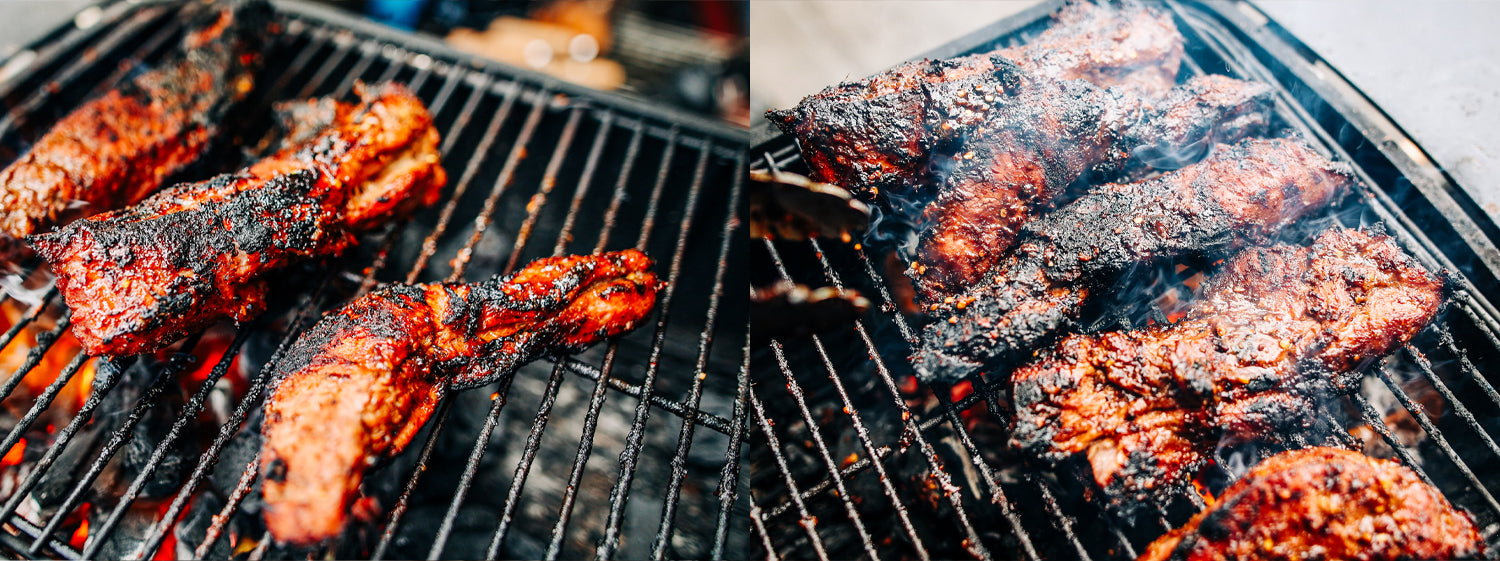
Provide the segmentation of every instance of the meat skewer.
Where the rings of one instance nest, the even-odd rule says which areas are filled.
[[[1282,453],[1261,462],[1223,492],[1218,502],[1193,517],[1187,524],[1154,541],[1137,561],[1203,561],[1225,559],[1300,559],[1311,558],[1383,560],[1420,559],[1482,559],[1486,548],[1473,520],[1407,468],[1391,461],[1374,459],[1347,450],[1319,447]]]
[[[391,84],[362,90],[360,104],[340,103],[327,98],[280,106],[279,115],[293,125],[278,152],[239,172],[171,187],[131,207],[77,221],[53,233],[29,237],[32,247],[48,262],[72,314],[73,332],[89,355],[125,355],[153,351],[225,317],[244,322],[264,310],[269,274],[299,261],[338,254],[355,242],[355,236],[435,201],[447,178],[438,161],[438,134],[424,105],[403,86]]]
[[[277,377],[267,403],[261,459],[267,526],[278,541],[306,545],[338,536],[342,530],[366,468],[400,453],[420,429],[447,392],[485,384],[513,374],[519,367],[543,355],[574,352],[605,339],[631,331],[651,313],[661,284],[650,270],[651,260],[637,249],[589,256],[554,257],[536,261],[512,275],[470,284],[397,285],[378,290],[327,316],[294,344],[276,370]]]
[[[1358,369],[1408,341],[1438,314],[1445,284],[1384,236],[1335,228],[1320,235],[1311,247],[1280,245],[1247,249],[1228,261],[1180,323],[1129,331],[1069,336],[1012,374],[1012,397],[1016,410],[1011,440],[1021,450],[1055,463],[1083,454],[1111,509],[1124,512],[1181,495],[1217,446],[1249,441],[1271,442],[1309,427],[1321,393],[1348,391],[1358,383]]]
[[[796,136],[814,180],[835,184],[868,198],[880,191],[898,193],[928,184],[927,165],[933,145],[927,124],[928,88],[995,74],[998,59],[1009,59],[1024,72],[1059,81],[1086,79],[1101,88],[1128,84],[1134,91],[1156,95],[1172,87],[1183,55],[1183,39],[1168,14],[1135,4],[1122,8],[1079,2],[1060,11],[1055,24],[1026,45],[952,59],[911,61],[858,81],[845,82],[808,97],[792,109],[769,112],[766,117],[787,133]]]
[[[1283,228],[1333,201],[1353,187],[1353,179],[1347,166],[1331,162],[1297,139],[1248,139],[1231,146],[1220,145],[1208,159],[1159,177],[1133,184],[1109,184],[1096,187],[1074,202],[1023,226],[1017,250],[983,281],[949,303],[929,308],[936,320],[924,329],[922,346],[913,359],[919,375],[928,380],[957,381],[999,361],[1021,357],[1075,321],[1091,290],[1130,268],[1155,261],[1188,256],[1211,257],[1224,255],[1245,246],[1270,242]]]
[[[11,262],[25,252],[24,237],[50,230],[54,225],[135,203],[159,189],[170,177],[198,161],[219,135],[225,115],[253,89],[253,72],[261,60],[256,51],[269,23],[269,7],[259,0],[220,5],[197,3],[184,9],[187,30],[177,53],[156,67],[72,111],[33,144],[32,148],[0,173],[0,258]]]

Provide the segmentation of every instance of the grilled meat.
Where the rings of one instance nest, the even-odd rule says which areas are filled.
[[[1140,165],[1137,153],[1162,162],[1184,151],[1202,156],[1209,146],[1264,132],[1269,120],[1271,91],[1267,86],[1219,76],[1200,76],[1174,90],[1164,101],[1144,110],[1134,110],[1125,98],[1095,89],[1082,82],[1055,82],[1015,73],[994,96],[981,84],[953,90],[934,88],[933,110],[948,123],[984,113],[979,130],[962,142],[935,200],[925,208],[914,274],[920,299],[929,304],[961,295],[1009,251],[1024,223],[1087,172],[1108,177]]]
[[[267,526],[277,540],[303,545],[332,538],[340,534],[367,467],[400,453],[420,429],[447,391],[482,385],[510,375],[527,362],[547,354],[572,352],[633,329],[650,314],[661,284],[650,270],[651,260],[637,250],[541,259],[512,275],[470,284],[397,285],[376,291],[327,316],[295,343],[279,366],[274,387],[267,402],[261,462]]]
[[[1183,39],[1168,13],[1132,2],[1080,2],[1070,4],[1054,15],[1054,22],[1048,29],[1023,45],[999,50],[994,53],[1017,62],[1023,68],[1048,76],[1065,80],[1082,79],[1103,88],[1119,87],[1147,97],[1161,96],[1175,84],[1183,53]]]
[[[169,188],[131,207],[77,221],[55,232],[29,238],[33,248],[48,261],[72,313],[73,331],[89,354],[133,354],[155,350],[225,317],[244,322],[264,309],[269,274],[297,261],[338,254],[355,241],[355,236],[436,199],[446,177],[438,162],[438,135],[425,106],[403,86],[392,84],[362,90],[358,105],[317,99],[282,108],[283,117],[298,122],[287,138],[296,139],[272,155],[239,172]]]
[[[1201,561],[1235,559],[1293,560],[1310,558],[1381,560],[1420,559],[1476,559],[1484,556],[1484,543],[1471,517],[1449,504],[1439,491],[1421,481],[1414,472],[1394,462],[1369,458],[1355,452],[1331,448],[1313,448],[1282,453],[1259,463],[1223,493],[1219,501],[1149,546],[1139,561]]]
[[[1092,189],[1077,201],[1024,225],[1017,249],[987,278],[950,303],[929,308],[938,319],[924,329],[923,344],[913,361],[923,379],[959,380],[994,362],[1024,355],[1075,320],[1091,289],[1142,263],[1185,256],[1211,257],[1226,254],[1243,246],[1268,242],[1284,227],[1336,199],[1354,184],[1347,166],[1331,163],[1300,141],[1284,139],[1248,139],[1231,146],[1220,145],[1209,158],[1179,170],[1134,184],[1107,184]]]
[[[269,8],[262,2],[256,1],[218,6],[197,3],[185,9],[188,30],[175,56],[127,83],[74,110],[38,140],[27,153],[0,172],[0,257],[11,261],[25,251],[24,238],[78,218],[135,203],[160,188],[167,179],[200,159],[217,135],[227,112],[251,91],[259,41],[269,21]]]
[[[911,61],[858,81],[845,82],[804,99],[793,109],[768,112],[766,117],[787,133],[796,136],[815,180],[839,185],[867,198],[879,191],[899,192],[926,184],[931,141],[927,115],[930,99],[928,87],[978,78],[984,83],[996,81],[998,59],[1010,59],[1024,71],[1056,80],[1088,79],[1101,88],[1130,84],[1136,91],[1157,92],[1171,88],[1181,60],[1183,40],[1167,14],[1135,5],[1125,8],[1080,3],[1062,10],[1056,24],[1027,45],[952,59]]]
[[[1358,382],[1357,369],[1409,340],[1435,316],[1442,301],[1444,281],[1426,270],[1387,237],[1338,228],[1321,234],[1309,248],[1284,245],[1246,249],[1226,263],[1180,323],[1131,331],[1069,336],[1012,374],[1012,393],[1017,415],[1011,430],[1015,446],[1051,462],[1085,454],[1095,482],[1104,490],[1112,509],[1127,512],[1157,500],[1180,496],[1216,446],[1275,439],[1307,428],[1321,392],[1346,392]]]

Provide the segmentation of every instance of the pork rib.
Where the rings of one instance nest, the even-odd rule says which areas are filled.
[[[543,355],[575,351],[634,329],[651,313],[661,284],[650,270],[651,260],[637,250],[541,259],[512,275],[470,284],[395,285],[372,293],[327,316],[294,344],[277,368],[276,380],[267,402],[261,460],[267,525],[277,540],[306,545],[335,537],[342,531],[366,468],[401,452],[429,418],[445,392],[492,382]]]
[[[171,187],[131,207],[77,221],[52,233],[29,237],[32,247],[48,262],[72,314],[73,332],[90,355],[151,352],[221,319],[248,320],[264,310],[269,274],[298,261],[339,254],[355,241],[355,236],[435,200],[446,180],[437,152],[438,134],[424,105],[402,85],[362,88],[362,102],[353,104],[324,99],[293,103],[281,108],[281,114],[294,125],[280,151],[237,173]]]
[[[1012,396],[1016,409],[1011,439],[1018,448],[1051,462],[1085,455],[1095,481],[1104,491],[1110,508],[1125,512],[1180,495],[1218,444],[1251,441],[1271,441],[1307,428],[1321,392],[1346,392],[1358,382],[1358,369],[1408,341],[1435,317],[1443,300],[1444,283],[1384,236],[1335,228],[1320,235],[1311,247],[1280,245],[1247,249],[1228,261],[1180,323],[1129,331],[1069,336],[1012,374]]]

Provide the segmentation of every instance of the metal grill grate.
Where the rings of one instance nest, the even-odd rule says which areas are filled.
[[[749,534],[740,459],[749,383],[744,301],[743,275],[745,244],[738,219],[747,137],[742,131],[460,55],[433,40],[400,34],[316,6],[277,2],[285,31],[265,51],[267,66],[249,103],[263,116],[273,100],[350,94],[357,82],[404,81],[429,105],[441,132],[444,164],[453,176],[445,202],[363,240],[360,249],[324,268],[293,272],[289,285],[305,287],[260,320],[238,328],[227,344],[211,345],[194,336],[147,376],[126,375],[146,367],[147,359],[99,359],[89,398],[61,428],[0,506],[0,545],[8,555],[71,558],[179,556],[261,558],[306,555],[348,557],[738,557]],[[356,530],[320,551],[291,551],[271,543],[256,513],[260,394],[279,355],[319,314],[382,283],[474,280],[513,269],[536,257],[627,248],[647,250],[668,282],[652,325],[583,353],[531,365],[490,387],[450,396],[408,452],[370,475],[367,487],[386,501],[371,534]],[[112,87],[136,62],[158,60],[181,32],[172,3],[104,3],[98,25],[60,29],[11,62],[26,67],[0,89],[8,113],[0,123],[0,141],[8,158],[88,94]],[[57,373],[38,367],[69,323],[55,290],[50,290],[1,339],[5,345],[50,310],[61,315],[0,390],[8,398],[25,376],[57,376],[2,441],[7,451],[22,438],[89,358],[77,353]],[[143,420],[164,407],[177,414],[121,494],[101,497],[97,482],[133,443]],[[216,385],[235,369],[252,373],[242,399],[226,406],[213,405]],[[68,491],[39,518],[21,514],[40,485],[62,485]],[[213,364],[195,394],[169,405],[179,373]],[[95,445],[74,477],[56,477],[87,440]],[[200,417],[210,406],[226,416],[219,428],[203,435]],[[117,410],[100,411],[131,383],[140,396]],[[115,420],[111,434],[81,438],[103,415]],[[193,467],[178,478],[160,475],[173,460]],[[94,511],[81,530],[75,514],[83,503]]]
[[[1004,449],[1008,406],[994,379],[916,388],[906,359],[918,337],[894,299],[881,248],[813,242],[762,241],[752,245],[753,283],[782,280],[859,289],[879,308],[850,329],[801,340],[774,341],[752,349],[752,408],[762,431],[753,442],[753,525],[769,558],[874,558],[1135,558],[1145,545],[1205,506],[1200,497],[1130,521],[1107,516],[1089,499],[1087,477],[1075,470],[1046,468]],[[1474,362],[1500,355],[1496,310],[1484,295],[1496,293],[1496,233],[1491,225],[1404,134],[1325,65],[1243,2],[1206,4],[1166,1],[1187,40],[1184,75],[1217,73],[1265,82],[1277,88],[1276,112],[1281,128],[1296,131],[1328,157],[1353,164],[1365,190],[1329,217],[1349,226],[1382,225],[1430,269],[1447,269],[1453,290],[1447,312],[1421,336],[1366,375],[1372,386],[1321,413],[1329,445],[1360,446],[1346,430],[1367,423],[1398,459],[1474,515],[1493,549],[1500,524],[1500,509],[1491,492],[1500,491],[1500,450],[1492,436],[1500,433],[1500,395]],[[1018,44],[1048,25],[1045,16],[1061,5],[1054,1],[958,40],[928,57],[944,58]],[[752,167],[806,171],[791,137],[779,136],[751,149]],[[1409,447],[1368,395],[1385,398],[1420,427],[1427,439]],[[1193,269],[1175,276],[1169,265],[1156,278],[1168,289],[1181,286]],[[1147,301],[1132,316],[1164,318],[1161,308]],[[1425,385],[1439,398],[1423,401],[1412,393]]]

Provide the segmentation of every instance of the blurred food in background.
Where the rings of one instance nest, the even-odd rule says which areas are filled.
[[[749,127],[748,2],[736,1],[661,2],[637,0],[531,0],[509,1],[457,0],[367,0],[363,2],[334,2],[346,8],[359,10],[381,23],[441,36],[456,49],[523,68],[527,68],[594,89],[625,92]]]

